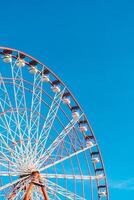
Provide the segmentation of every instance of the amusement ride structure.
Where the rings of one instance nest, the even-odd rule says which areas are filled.
[[[4,47],[0,47],[0,134],[0,200],[61,200],[65,199],[76,200],[109,200],[107,181],[103,163],[98,144],[92,129],[82,109],[70,91],[62,81],[45,65],[34,58],[24,53],[14,49]]]

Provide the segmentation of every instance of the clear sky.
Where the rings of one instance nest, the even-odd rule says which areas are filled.
[[[16,0],[0,1],[0,45],[15,48],[23,51],[36,57],[47,65],[66,83],[82,106],[89,119],[99,143],[103,157],[107,174],[109,184],[110,196],[112,200],[132,200],[134,195],[134,149],[134,85],[134,1],[128,0],[115,0],[111,1],[105,0],[54,0],[26,0],[20,1]]]

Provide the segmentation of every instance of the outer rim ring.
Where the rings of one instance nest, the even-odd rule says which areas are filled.
[[[7,54],[3,52],[5,51],[9,51],[12,55],[12,52],[18,53],[24,56],[25,57],[29,58],[32,61],[34,61],[39,64],[43,67],[45,67],[45,69],[47,69],[50,74],[57,80],[58,80],[61,85],[65,87],[68,92],[70,97],[72,98],[76,105],[76,107],[77,105],[79,109],[84,115],[84,117],[85,119],[94,141],[97,143],[96,141],[97,141],[95,135],[91,126],[85,114],[84,113],[84,112],[80,105],[77,101],[76,99],[68,88],[62,81],[54,72],[41,62],[37,59],[36,59],[33,57],[21,51],[11,48],[0,46],[0,51],[1,49],[0,54],[2,55]],[[101,169],[101,170],[103,173],[105,177],[104,182],[105,182],[106,192],[106,199],[109,200],[109,196],[108,185],[107,181],[106,174],[104,166],[104,162],[103,162],[100,150],[98,144],[96,146],[96,147],[99,154],[99,156],[102,168]],[[96,173],[98,169],[98,167],[97,169],[94,163],[93,166],[95,174],[96,174]],[[100,181],[96,180],[98,189],[99,191],[99,182]],[[100,200],[101,198],[98,193],[98,199]],[[31,66],[27,61],[26,64],[26,65]],[[90,149],[90,156],[92,156],[92,152]],[[52,84],[54,83],[50,82],[51,85],[54,85]],[[71,109],[71,106],[68,107]]]

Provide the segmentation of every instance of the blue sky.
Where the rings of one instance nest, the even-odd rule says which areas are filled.
[[[134,130],[133,122],[134,110],[134,20],[134,2],[129,0],[116,0],[111,1],[71,0],[66,1],[57,0],[53,1],[43,0],[37,0],[21,1],[13,0],[11,1],[2,1],[0,7],[0,16],[1,20],[0,27],[0,45],[15,48],[23,51],[36,57],[47,65],[66,83],[82,106],[90,121],[100,146],[104,161],[109,183],[110,197],[115,200],[120,200],[133,199],[134,187],[134,174],[133,170],[134,166],[133,152]]]

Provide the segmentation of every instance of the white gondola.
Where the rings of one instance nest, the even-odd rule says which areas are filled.
[[[32,66],[31,65],[29,72],[32,74],[36,74],[38,71],[38,69],[36,67]]]
[[[80,127],[79,127],[81,132],[83,133],[87,132],[87,127],[84,125],[80,125]]]
[[[73,111],[72,114],[73,119],[76,120],[78,119],[80,115],[79,112],[75,111]]]
[[[42,81],[45,82],[49,82],[50,81],[49,76],[45,75],[42,75]]]
[[[12,56],[9,54],[7,54],[3,56],[3,61],[6,63],[11,63],[12,61]]]
[[[71,102],[69,98],[65,97],[62,99],[63,104],[65,104],[69,105]]]
[[[106,197],[106,191],[101,191],[100,193],[99,191],[99,196],[104,197]]]
[[[25,65],[25,61],[22,59],[18,59],[16,63],[17,66],[20,67],[24,67]]]
[[[93,157],[92,160],[93,163],[99,163],[100,161],[101,160],[97,157]]]
[[[91,140],[87,140],[86,143],[87,148],[88,147],[92,147],[94,145],[92,141]]]
[[[104,174],[101,174],[97,175],[97,178],[100,179],[104,179]]]
[[[60,91],[60,87],[56,85],[52,86],[52,91],[55,93],[59,93]]]

